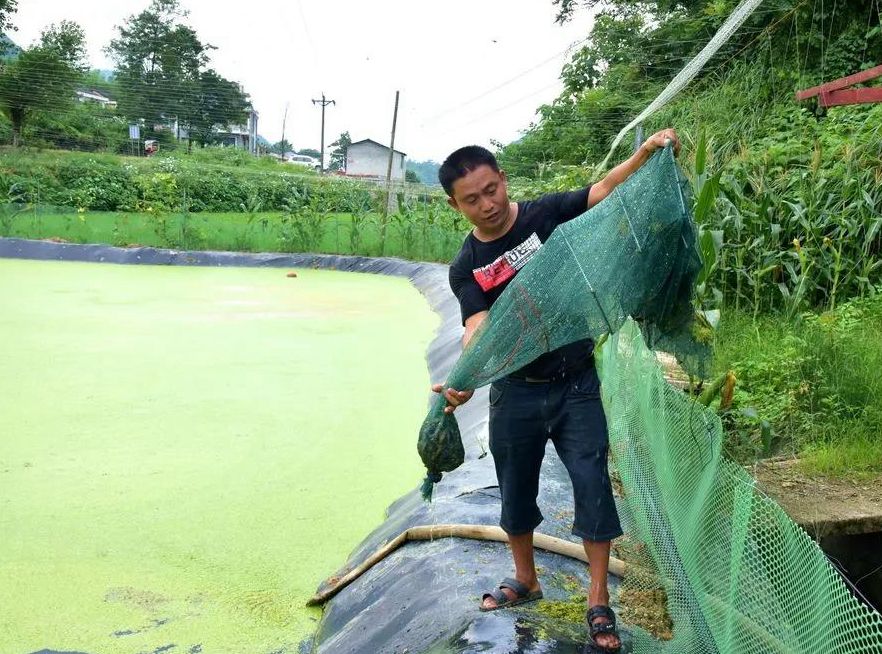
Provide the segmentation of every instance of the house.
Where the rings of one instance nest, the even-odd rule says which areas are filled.
[[[100,91],[94,89],[84,88],[76,89],[76,94],[78,102],[93,102],[101,105],[106,108],[115,109],[117,106],[117,102]]]
[[[214,141],[222,146],[233,147],[247,150],[252,153],[256,154],[258,149],[258,137],[257,133],[259,113],[251,107],[248,111],[248,117],[245,125],[215,126],[213,131]],[[166,129],[175,134],[178,140],[187,140],[189,136],[188,129],[180,124],[176,118],[165,125],[157,125],[155,129]]]
[[[258,121],[259,115],[257,111],[250,107],[247,121],[245,125],[231,125],[224,128],[217,128],[216,137],[217,142],[225,146],[230,146],[247,150],[252,153],[257,154],[258,138]]]
[[[365,139],[350,144],[346,152],[346,163],[345,168],[347,176],[386,179],[389,160],[390,148],[370,139]],[[406,154],[394,149],[391,176],[393,180],[404,180],[406,168]]]

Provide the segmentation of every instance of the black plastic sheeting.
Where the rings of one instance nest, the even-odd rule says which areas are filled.
[[[300,647],[305,654],[379,653],[410,654],[460,654],[483,652],[498,654],[572,654],[581,652],[586,640],[586,625],[557,618],[542,610],[553,602],[569,602],[590,583],[585,563],[537,550],[536,559],[545,600],[511,609],[484,613],[479,611],[480,596],[514,573],[510,553],[504,544],[446,537],[430,542],[409,542],[362,575],[327,603],[315,636]],[[458,305],[447,283],[447,266],[383,258],[303,254],[260,254],[217,252],[189,252],[152,248],[123,248],[0,238],[0,257],[128,264],[269,267],[305,267],[406,276],[424,295],[442,322],[426,356],[432,381],[442,382],[460,354],[461,323]],[[417,488],[392,504],[387,511],[386,520],[357,547],[338,576],[357,566],[381,546],[411,526],[449,523],[498,525],[500,502],[492,459],[486,451],[488,412],[486,386],[456,412],[466,452],[466,463],[449,474],[436,486],[432,503],[424,503]],[[578,542],[570,533],[573,515],[572,489],[565,469],[549,444],[541,476],[539,504],[545,518],[538,531]],[[630,652],[627,630],[622,628],[623,654]],[[615,605],[617,579],[610,576],[610,591]],[[627,516],[619,505],[623,525],[627,530]]]

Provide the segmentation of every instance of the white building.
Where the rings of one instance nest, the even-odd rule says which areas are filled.
[[[247,150],[252,153],[257,153],[258,112],[252,108],[249,111],[247,125],[233,125],[226,128],[217,128],[217,139],[221,144]]]
[[[390,148],[370,139],[365,139],[351,144],[347,149],[345,170],[347,176],[378,178],[385,179],[387,174]],[[406,163],[406,154],[395,149],[393,154],[392,171],[391,176],[393,180],[401,180],[405,179]]]
[[[94,102],[108,108],[115,109],[117,106],[117,102],[95,89],[82,89],[76,89],[76,95],[79,102]]]
[[[259,114],[252,107],[249,111],[246,125],[214,126],[214,140],[219,144],[224,146],[247,150],[252,153],[257,154],[257,142],[258,122]],[[157,125],[155,129],[168,129],[174,134],[178,140],[186,140],[190,137],[186,127],[181,126],[178,120],[174,119],[166,125]]]

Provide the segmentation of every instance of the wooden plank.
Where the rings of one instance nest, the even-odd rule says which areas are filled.
[[[873,68],[817,86],[797,92],[796,97],[797,100],[804,100],[823,93],[827,93],[841,89],[882,76],[882,64]]]
[[[847,89],[839,90],[828,93],[821,94],[819,99],[821,106],[827,107],[847,105],[864,104],[882,102],[882,87],[875,87],[871,88]]]

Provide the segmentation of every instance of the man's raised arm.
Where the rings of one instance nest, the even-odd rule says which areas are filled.
[[[615,167],[599,182],[591,186],[588,198],[588,208],[593,207],[607,197],[618,185],[626,180],[644,164],[656,150],[664,147],[668,139],[672,142],[675,155],[679,153],[680,143],[675,130],[669,128],[655,133],[629,158]]]

